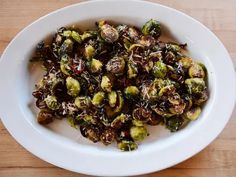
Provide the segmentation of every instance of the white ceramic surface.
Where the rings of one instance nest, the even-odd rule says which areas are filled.
[[[160,170],[176,164],[192,156],[200,151],[208,145],[222,130],[228,121],[232,112],[235,102],[235,72],[230,58],[228,53],[222,44],[213,33],[200,23],[192,18],[176,10],[157,4],[140,1],[129,0],[125,1],[116,0],[114,1],[92,1],[76,4],[53,12],[43,17],[31,24],[23,30],[13,39],[4,52],[1,58],[0,67],[0,116],[5,126],[14,138],[29,151],[45,161],[66,169],[77,172],[87,174],[104,176],[106,175],[111,176],[136,175]],[[162,24],[165,31],[179,42],[187,42],[190,56],[203,62],[208,69],[210,97],[199,119],[191,123],[184,129],[176,133],[172,134],[160,126],[150,128],[149,131],[151,135],[143,142],[139,146],[138,150],[130,152],[120,152],[114,145],[106,147],[98,143],[94,144],[81,137],[80,132],[70,127],[63,121],[58,121],[47,127],[40,126],[36,121],[35,115],[34,100],[31,95],[34,84],[42,74],[36,66],[29,65],[29,60],[35,46],[40,41],[60,27],[71,24],[78,23],[80,28],[85,29],[93,26],[95,21],[103,19],[134,25],[139,27],[150,18],[158,19]]]

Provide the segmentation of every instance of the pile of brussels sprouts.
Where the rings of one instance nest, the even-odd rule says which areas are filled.
[[[37,119],[40,124],[46,124],[50,123],[55,119],[61,119],[66,118],[72,127],[79,128],[83,136],[94,142],[101,142],[106,145],[116,142],[119,149],[123,151],[129,151],[137,149],[137,143],[141,141],[149,134],[145,125],[163,125],[172,132],[177,131],[187,125],[189,121],[197,119],[201,112],[202,106],[208,100],[207,83],[207,71],[204,65],[193,60],[182,52],[187,44],[179,44],[171,42],[162,42],[159,38],[161,34],[161,25],[155,20],[151,19],[140,29],[135,27],[123,24],[119,25],[112,25],[103,20],[96,23],[97,28],[94,30],[89,30],[82,32],[78,29],[73,27],[63,27],[58,30],[49,44],[45,44],[41,42],[37,45],[35,55],[32,61],[41,61],[46,72],[43,78],[35,87],[33,95],[36,99],[36,105],[40,110]]]

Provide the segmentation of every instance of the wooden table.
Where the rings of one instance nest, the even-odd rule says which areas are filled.
[[[223,131],[217,139],[201,152],[190,159],[166,170],[143,176],[154,177],[236,177],[236,110],[235,110],[229,122]],[[154,1],[177,9],[195,18],[204,24],[214,32],[221,40],[227,48],[235,64],[236,64],[236,0],[176,0],[157,0]],[[39,159],[27,151],[16,142],[9,134],[0,121],[0,177],[78,177],[85,176],[61,169]],[[0,55],[13,37],[23,28],[41,16],[59,8],[79,2],[75,0],[18,0],[0,0]]]

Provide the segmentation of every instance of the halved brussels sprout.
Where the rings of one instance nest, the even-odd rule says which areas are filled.
[[[167,43],[166,45],[166,49],[170,51],[175,52],[175,53],[180,52],[181,48],[178,44],[174,43]]]
[[[165,77],[167,73],[167,69],[166,64],[162,63],[164,62],[158,61],[154,63],[153,71],[153,75],[157,78],[164,78]]]
[[[132,151],[137,149],[138,147],[138,146],[135,142],[126,140],[122,140],[122,141],[118,143],[118,148],[122,151]]]
[[[101,31],[100,34],[101,36],[106,42],[111,43],[112,43],[118,40],[119,36],[119,34],[117,30],[115,28],[108,24],[103,21],[100,21],[99,23],[99,27]]]
[[[177,131],[182,127],[183,123],[183,119],[180,117],[172,117],[168,119],[167,119],[165,123],[167,128],[172,132],[176,132]]]
[[[192,106],[193,105],[193,101],[191,96],[187,94],[186,95],[185,94],[183,98],[186,104],[186,106],[185,111],[189,110]]]
[[[180,96],[177,92],[174,92],[174,93],[169,96],[168,95],[168,100],[171,104],[176,105],[181,104],[182,101],[183,103],[183,101]]]
[[[147,22],[145,24],[142,28],[142,33],[145,35],[150,35],[154,37],[159,37],[161,33],[161,29],[160,24],[159,22],[153,19],[152,19]]]
[[[43,124],[41,125],[45,125],[51,123],[53,121],[54,115],[53,116],[52,112],[46,110],[42,110],[38,113],[37,118],[38,123]]]
[[[169,109],[170,113],[175,114],[175,115],[182,114],[184,112],[186,105],[185,103],[181,103],[179,104],[175,104],[171,105]]]
[[[129,51],[129,49],[132,44],[128,39],[124,38],[123,40],[123,44],[126,50]]]
[[[191,66],[193,62],[191,58],[184,56],[185,57],[181,57],[181,60],[180,58],[179,62],[182,66],[182,67],[186,69],[190,68],[190,66]]]
[[[196,120],[199,116],[201,113],[201,108],[199,107],[193,107],[188,111],[186,113],[186,118],[190,119],[191,120]]]
[[[186,87],[187,85],[188,91],[191,94],[199,94],[205,90],[206,88],[205,81],[201,78],[189,78],[191,79],[186,79],[185,82]]]
[[[108,99],[110,107],[115,107],[117,100],[117,93],[115,91],[111,91],[108,95]]]
[[[44,100],[48,108],[52,110],[57,110],[59,108],[59,104],[56,97],[51,95],[48,95]]]
[[[87,124],[89,125],[84,125],[80,126],[80,130],[82,135],[90,140],[95,143],[96,142],[100,141],[100,136],[101,132],[98,127],[95,126],[95,125]]]
[[[135,40],[139,38],[139,31],[137,30],[133,27],[129,27],[128,30],[128,34],[130,38]]]
[[[121,114],[114,119],[111,123],[111,127],[117,129],[121,128],[123,124],[127,122],[129,120],[130,120],[128,116],[122,113],[123,114]]]
[[[126,87],[124,91],[126,99],[127,98],[128,99],[132,99],[138,96],[140,92],[138,88],[135,86],[129,86],[127,87]]]
[[[63,36],[68,38],[69,37],[71,36],[72,31],[70,30],[64,30],[62,34]]]
[[[92,100],[92,104],[95,106],[101,106],[102,103],[105,97],[105,93],[101,91],[100,91],[96,93],[95,93]]]
[[[189,76],[192,78],[204,78],[205,77],[205,73],[204,70],[200,64],[196,63],[194,63],[189,69]]]
[[[121,34],[127,31],[128,27],[126,24],[121,24],[116,27],[116,28],[119,34]]]
[[[142,36],[140,40],[139,39],[138,44],[140,44],[144,47],[151,47],[155,45],[155,39],[151,36]]]
[[[115,57],[111,59],[110,59],[106,65],[106,69],[107,71],[117,75],[120,75],[124,73],[125,66],[125,62],[124,58],[120,57]]]
[[[85,39],[91,38],[97,36],[97,31],[85,31],[81,36],[82,41],[87,40]]]
[[[91,45],[88,45],[85,47],[85,51],[84,55],[86,59],[90,59],[94,56],[95,52],[95,48]]]
[[[78,108],[82,110],[85,109],[89,108],[91,104],[91,100],[90,97],[84,96],[79,96],[81,97],[76,97],[75,101],[74,102],[77,107]]]
[[[115,92],[117,93],[117,103],[116,101],[115,106],[116,107],[112,108],[111,107],[106,105],[105,107],[106,115],[110,118],[112,117],[121,111],[123,107],[124,103],[124,99],[121,92],[119,91]]]
[[[100,137],[101,142],[105,145],[108,145],[112,143],[115,139],[115,137],[116,135],[114,130],[110,128],[106,128],[102,133]]]
[[[101,87],[104,91],[109,92],[113,91],[112,90],[112,85],[110,80],[107,76],[103,76],[102,79],[101,83]]]
[[[71,77],[67,77],[66,81],[67,93],[72,96],[74,97],[78,95],[80,91],[80,85],[79,81],[78,81],[75,79]]]
[[[134,109],[132,113],[132,116],[134,120],[142,121],[143,122],[147,122],[152,115],[152,112],[150,110],[143,108],[139,107],[139,108]]]
[[[169,52],[165,52],[165,55],[163,60],[166,64],[170,65],[174,65],[177,60],[175,54],[171,51],[167,51]]]
[[[148,134],[147,129],[143,126],[132,126],[130,129],[130,134],[133,140],[136,141],[142,141]]]
[[[73,45],[75,43],[70,39],[66,39],[62,44],[59,50],[59,53],[61,56],[65,54],[70,54],[71,53],[73,49]]]
[[[196,95],[195,96],[193,102],[194,100],[194,104],[201,106],[204,102],[206,102],[208,98],[208,94],[207,90],[204,90],[204,91]]]
[[[128,62],[128,67],[127,74],[129,79],[134,78],[136,77],[138,73],[138,69],[136,65],[134,63]]]
[[[71,69],[69,65],[69,56],[67,55],[63,55],[60,62],[60,70],[61,70],[63,74],[68,75],[70,75],[70,73],[69,73]]]
[[[102,62],[96,59],[92,59],[89,63],[89,69],[91,73],[96,73],[101,72],[103,64],[102,63]]]
[[[75,121],[74,117],[70,116],[65,117],[67,118],[67,121],[71,127],[76,128],[76,119]]]
[[[71,34],[71,36],[76,42],[81,43],[82,41],[81,37],[78,32],[74,31],[72,31]]]

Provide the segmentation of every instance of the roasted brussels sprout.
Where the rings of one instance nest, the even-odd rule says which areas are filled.
[[[72,96],[75,97],[79,94],[80,90],[80,83],[75,79],[71,77],[67,77],[66,81],[67,93]]]
[[[125,62],[123,58],[121,57],[115,57],[111,59],[111,61],[110,59],[106,65],[106,69],[107,71],[112,73],[116,75],[120,75],[124,73],[125,66]]]
[[[166,120],[166,126],[171,132],[175,132],[179,130],[183,124],[183,119],[180,117],[172,117]]]
[[[71,34],[71,36],[76,42],[81,43],[82,41],[81,37],[78,32],[74,31],[72,31]]]
[[[171,105],[169,109],[170,113],[177,115],[178,114],[182,114],[183,113],[186,106],[186,104],[185,103],[181,103],[179,104],[175,104]]]
[[[101,83],[101,87],[104,91],[109,92],[113,91],[112,90],[112,85],[110,80],[107,76],[103,76],[102,79]]]
[[[118,148],[123,151],[132,151],[137,149],[138,147],[138,146],[135,142],[126,140],[122,140],[122,141],[118,143]]]
[[[196,120],[199,116],[201,112],[201,108],[199,107],[194,107],[192,108],[188,111],[186,113],[186,118],[190,119],[191,120]]]
[[[159,61],[154,63],[153,71],[153,75],[157,78],[164,78],[165,77],[167,72],[167,68],[165,64],[163,62]]]
[[[191,58],[184,56],[185,57],[181,57],[181,60],[180,58],[179,62],[185,69],[191,68],[189,67],[191,66],[193,61],[192,60]]]
[[[91,45],[88,45],[85,47],[85,51],[84,55],[86,59],[90,59],[94,56],[95,52],[95,48]]]
[[[61,56],[65,54],[70,54],[72,52],[73,48],[73,44],[74,44],[72,40],[70,39],[66,39],[61,46],[59,50],[59,53]]]
[[[128,67],[127,74],[129,79],[134,78],[136,77],[138,73],[138,69],[136,65],[132,62],[130,62],[128,63]]]
[[[39,123],[43,125],[51,123],[53,121],[54,115],[53,116],[52,112],[45,110],[41,110],[38,114],[37,119],[38,123]]]
[[[160,36],[161,34],[161,30],[160,23],[157,21],[153,19],[152,19],[147,22],[145,24],[142,28],[142,33],[145,35],[150,35],[156,38]]]
[[[194,104],[201,106],[203,104],[208,100],[208,95],[207,90],[204,90],[204,91],[200,93],[195,95],[194,98],[193,102],[194,100]]]
[[[63,55],[65,56],[62,56],[60,63],[60,68],[62,73],[66,75],[71,75],[69,73],[71,69],[69,65],[69,56],[67,55]]]
[[[123,124],[131,119],[128,118],[130,117],[124,114],[122,114],[118,116],[112,121],[111,126],[113,128],[117,129],[121,128],[122,124]]]
[[[59,108],[59,104],[56,97],[54,96],[48,95],[44,100],[48,108],[52,110],[57,110]]]
[[[149,36],[142,36],[140,40],[138,42],[141,46],[149,48],[147,47],[153,47],[155,44],[155,39],[153,37]]]
[[[96,73],[101,72],[103,64],[102,63],[102,62],[96,59],[92,59],[89,63],[89,69],[91,73]]]
[[[198,94],[202,92],[206,89],[205,81],[201,78],[189,78],[191,79],[186,79],[185,82],[185,84],[187,88],[189,93],[192,94]]]
[[[75,102],[74,102],[77,107],[78,108],[82,110],[89,108],[91,104],[91,99],[87,96],[78,96],[80,97],[76,97]]]
[[[105,97],[105,93],[101,91],[100,91],[96,93],[95,93],[92,100],[92,104],[95,106],[101,106],[102,103]]]
[[[111,118],[111,117],[115,117],[113,116],[118,114],[116,113],[118,113],[122,110],[124,103],[124,99],[121,92],[119,91],[115,92],[117,93],[117,97],[116,101],[117,100],[115,104],[115,108],[114,106],[113,108],[109,106],[105,106],[106,114],[107,116]]]
[[[108,99],[110,107],[115,107],[116,106],[117,98],[117,93],[115,91],[111,91],[108,95]]]
[[[166,45],[166,49],[170,51],[175,52],[175,53],[180,52],[181,48],[178,44],[174,43],[167,43]]]
[[[176,58],[175,54],[171,51],[166,51],[163,59],[164,63],[170,65],[174,65],[176,62],[177,61]]]
[[[129,86],[127,87],[126,87],[124,91],[126,99],[127,98],[128,99],[132,99],[138,96],[140,92],[138,88],[135,86]]]
[[[84,125],[80,126],[80,130],[82,135],[90,140],[95,143],[96,142],[100,141],[100,136],[101,132],[98,127],[95,126],[95,125],[87,124],[89,125]]]
[[[117,30],[115,28],[108,24],[103,21],[101,21],[97,24],[99,24],[99,27],[101,31],[100,34],[101,36],[106,42],[111,43],[112,43],[118,40],[119,36],[119,34]]]
[[[97,36],[97,31],[85,31],[81,36],[81,40],[83,41],[87,39],[92,38]]]
[[[130,134],[133,140],[136,141],[142,141],[148,134],[147,129],[143,126],[132,126],[130,129]]]
[[[106,129],[102,132],[102,133],[100,137],[101,141],[104,145],[109,145],[110,144],[115,140],[115,136],[116,136],[115,132],[112,128],[108,128]]]
[[[70,30],[64,30],[62,34],[63,36],[68,38],[69,37],[71,36],[72,31]]]
[[[67,116],[67,120],[70,126],[74,128],[76,128],[76,119],[75,121],[74,117],[70,116]]]
[[[129,27],[128,30],[128,34],[131,39],[136,40],[138,39],[140,35],[138,30],[133,27]]]
[[[193,63],[193,64],[189,69],[189,76],[192,78],[204,78],[205,77],[205,73],[204,70],[201,65],[197,63]]]
[[[146,109],[139,107],[141,108],[137,108],[133,110],[132,115],[133,119],[136,120],[144,122],[147,122],[150,118],[152,116],[152,112],[150,110]]]

